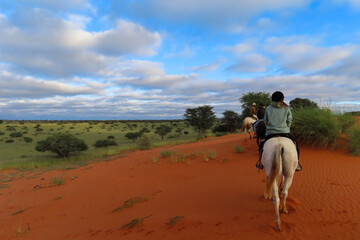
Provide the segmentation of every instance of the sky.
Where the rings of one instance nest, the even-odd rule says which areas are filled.
[[[196,0],[4,0],[0,0],[0,119],[16,120],[33,120],[182,119],[186,109],[206,105],[213,106],[218,118],[226,109],[241,113],[239,98],[250,92],[264,92],[271,93],[278,90],[283,92],[287,103],[295,98],[307,98],[320,104],[330,103],[360,106],[360,22],[360,0]]]

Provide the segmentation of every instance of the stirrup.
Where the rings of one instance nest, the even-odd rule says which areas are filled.
[[[302,170],[302,166],[299,162],[296,168],[296,171],[301,171]]]
[[[261,160],[259,160],[256,164],[256,168],[260,169],[261,171],[264,167],[261,162]]]

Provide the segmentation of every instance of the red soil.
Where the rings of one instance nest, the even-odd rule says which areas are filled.
[[[243,135],[235,134],[194,143],[179,145],[170,148],[185,154],[194,154],[184,162],[172,163],[170,158],[160,158],[159,152],[168,148],[162,148],[145,151],[137,151],[112,161],[91,164],[80,168],[63,171],[58,170],[43,173],[1,172],[0,178],[16,180],[0,184],[0,239],[68,240],[107,239],[247,239],[348,239],[360,239],[360,158],[348,155],[342,151],[321,150],[305,147],[301,148],[301,160],[303,171],[296,173],[289,192],[288,205],[289,215],[281,214],[283,232],[275,232],[275,215],[272,201],[262,199],[266,176],[264,171],[258,172],[255,166],[258,156],[255,140],[244,141]],[[142,197],[148,200],[138,202],[132,207],[112,212],[126,201],[135,197]],[[134,219],[144,217],[143,224],[129,229],[123,229],[122,226]],[[203,154],[195,154],[209,150],[216,151],[216,158],[205,162]],[[52,183],[52,178],[63,178],[64,184],[56,186]],[[167,224],[175,215],[184,217],[172,225]],[[237,145],[243,146],[244,151],[240,154],[234,150]],[[153,157],[158,157],[159,161],[154,164]]]

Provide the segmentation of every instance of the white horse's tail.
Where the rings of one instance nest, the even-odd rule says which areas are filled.
[[[271,194],[272,187],[275,180],[279,174],[280,170],[281,160],[282,147],[283,148],[282,144],[277,144],[275,148],[275,153],[273,159],[270,173],[266,184],[266,188],[265,193],[266,191],[267,196],[270,196]]]

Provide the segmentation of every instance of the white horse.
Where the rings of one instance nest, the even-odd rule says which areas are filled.
[[[288,194],[288,190],[291,186],[294,174],[298,164],[298,160],[297,151],[294,143],[289,138],[283,137],[275,137],[266,141],[264,145],[264,150],[262,156],[261,161],[265,169],[267,176],[267,180],[265,189],[264,194],[265,199],[271,199],[272,195],[275,206],[276,220],[276,230],[281,230],[281,223],[279,215],[279,209],[280,201],[278,189],[278,183],[281,179],[280,187],[282,190],[282,197],[283,199],[281,209],[282,213],[288,213],[286,206],[286,201]]]
[[[246,117],[244,120],[242,128],[240,129],[240,133],[243,132],[244,132],[245,138],[246,141],[246,133],[249,133],[250,137],[251,140],[252,138],[251,131],[253,131],[253,123],[255,123],[257,121],[257,116],[256,118],[256,119],[255,119],[251,117]]]

